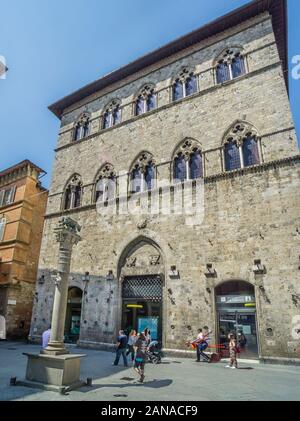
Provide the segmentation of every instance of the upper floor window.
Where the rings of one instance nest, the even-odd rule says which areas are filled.
[[[67,185],[66,190],[65,188],[64,200],[63,209],[67,210],[70,209],[76,208],[81,206],[82,192],[82,182],[81,177],[77,174],[75,174],[71,179]]]
[[[6,218],[0,218],[0,242],[2,242],[4,238],[4,235],[6,223]]]
[[[156,108],[157,106],[157,96],[154,91],[154,87],[151,85],[148,85],[144,86],[137,98],[135,104],[135,113],[136,115],[140,115],[150,111]]]
[[[112,165],[107,163],[103,167],[98,174],[95,189],[95,202],[105,202],[112,199],[116,197],[116,174],[114,169]]]
[[[191,180],[203,177],[203,159],[199,143],[191,139],[187,139],[180,147],[175,156],[173,164],[173,176],[175,181],[180,181]]]
[[[216,68],[216,75],[217,83],[219,84],[238,77],[246,73],[245,60],[239,49],[235,48],[231,48],[233,49],[228,49],[223,53],[221,58],[218,61]]]
[[[247,123],[242,122],[238,122],[228,132],[225,140],[224,151],[225,171],[231,171],[237,169],[259,164],[261,162],[260,155],[260,140],[255,129]]]
[[[14,202],[15,197],[16,187],[14,186],[12,187],[0,190],[0,207],[8,205]]]
[[[105,111],[103,115],[103,124],[102,128],[105,129],[109,128],[121,122],[121,114],[120,101],[116,99],[114,99],[105,107]]]
[[[178,77],[175,81],[173,85],[173,100],[175,101],[185,97],[193,94],[197,92],[197,80],[195,75],[186,68],[183,68]]]
[[[73,139],[75,140],[73,141],[77,141],[86,137],[89,136],[90,132],[91,123],[90,122],[90,115],[86,113],[83,113],[80,117],[75,126]]]
[[[151,154],[144,152],[140,156],[133,166],[130,175],[130,192],[134,194],[140,192],[149,191],[153,189],[155,185],[155,163]]]

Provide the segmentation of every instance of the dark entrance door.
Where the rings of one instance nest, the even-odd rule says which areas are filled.
[[[80,333],[81,308],[82,306],[82,291],[78,288],[74,287],[69,289],[68,296],[68,300],[66,316],[65,329],[65,342],[70,343],[75,343],[78,341]]]
[[[124,279],[122,287],[122,297],[123,301],[122,308],[122,327],[128,334],[131,329],[134,329],[138,332],[142,332],[146,327],[150,329],[152,339],[157,340],[161,342],[162,338],[162,280],[160,276],[152,275],[143,276],[131,276]]]

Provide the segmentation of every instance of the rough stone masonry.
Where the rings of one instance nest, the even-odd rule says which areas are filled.
[[[190,42],[185,46],[185,37],[178,41],[176,49],[166,46],[156,61],[153,56],[136,62],[136,69],[131,72],[126,67],[116,72],[115,80],[110,83],[103,77],[101,89],[83,88],[73,101],[71,97],[61,101],[61,111],[53,110],[62,119],[54,163],[39,265],[38,297],[34,307],[30,337],[37,342],[50,321],[54,289],[53,273],[56,269],[58,250],[54,230],[61,215],[69,215],[82,226],[82,240],[73,252],[69,285],[81,289],[82,295],[79,345],[88,347],[110,348],[124,319],[124,283],[129,278],[151,283],[153,279],[161,278],[162,288],[160,322],[161,339],[164,349],[175,352],[186,351],[185,340],[195,336],[198,328],[207,325],[213,330],[214,341],[220,341],[220,325],[217,298],[219,286],[238,281],[249,284],[255,297],[255,314],[258,357],[266,361],[278,358],[289,361],[299,358],[300,338],[293,324],[300,312],[299,246],[300,242],[300,197],[299,193],[300,157],[289,102],[280,41],[277,36],[279,22],[284,21],[281,8],[270,3],[262,13],[241,11],[237,22],[226,15],[223,19],[222,31],[210,25],[211,36],[203,37],[200,30],[188,35]],[[172,184],[174,159],[178,150],[188,140],[198,143],[203,158],[204,208],[203,218],[177,214],[133,215],[102,215],[97,211],[95,193],[99,172],[107,162],[113,167],[118,181],[123,177],[130,179],[130,172],[142,153],[147,152],[155,162],[156,180],[166,180]],[[226,172],[224,165],[224,146],[227,138],[238,123],[255,133],[260,145],[258,164]],[[220,56],[230,48],[239,49],[245,61],[245,74],[221,84],[216,82],[216,69]],[[172,87],[182,68],[194,73],[197,79],[197,92],[176,101],[172,101]],[[157,95],[157,108],[142,115],[135,116],[135,102],[142,88],[149,84]],[[79,177],[81,190],[80,206],[64,211],[66,189],[75,173]],[[121,112],[121,122],[112,127],[103,129],[104,114],[113,99],[117,99]],[[83,113],[88,115],[90,126],[89,135],[74,142],[74,130]],[[162,202],[166,190],[158,188],[154,191]],[[135,195],[138,207],[145,196],[148,192]],[[128,195],[118,196],[118,206]],[[171,188],[171,204],[177,203]]]

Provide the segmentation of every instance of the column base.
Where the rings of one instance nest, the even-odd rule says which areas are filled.
[[[85,385],[86,383],[80,380],[80,362],[81,358],[87,356],[84,354],[75,354],[53,355],[37,354],[23,353],[28,357],[26,373],[26,380],[17,382],[18,385],[24,385],[24,386],[41,388],[47,390],[53,390],[59,392],[71,390]]]
[[[49,342],[48,346],[44,349],[41,352],[42,355],[60,355],[69,354],[69,350],[67,350],[63,342]]]

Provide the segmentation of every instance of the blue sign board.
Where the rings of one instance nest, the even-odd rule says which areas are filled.
[[[158,322],[159,318],[157,317],[138,317],[138,331],[139,333],[144,331],[147,327],[150,331],[150,335],[152,340],[158,340]]]

